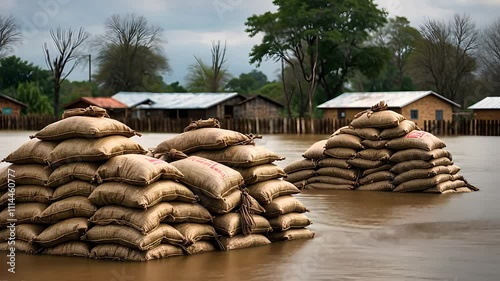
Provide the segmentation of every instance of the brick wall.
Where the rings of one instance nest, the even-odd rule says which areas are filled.
[[[402,109],[402,115],[407,119],[413,121],[419,125],[423,125],[423,120],[436,120],[436,110],[443,110],[443,120],[452,120],[452,105],[449,103],[433,95],[429,95],[425,97],[410,104],[406,106]],[[418,110],[418,119],[412,119],[410,114],[411,110]]]
[[[0,110],[4,108],[11,108],[12,110],[12,116],[17,116],[21,115],[21,106],[8,100],[1,97],[0,98]]]
[[[474,110],[474,119],[485,120],[500,120],[500,109],[496,109],[498,110]]]

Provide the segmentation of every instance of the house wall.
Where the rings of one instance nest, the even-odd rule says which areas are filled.
[[[20,116],[21,114],[21,112],[22,106],[9,100],[2,97],[0,97],[0,110],[2,110],[6,108],[8,108],[12,109],[12,113],[11,116]]]
[[[325,109],[325,111],[324,118],[337,119],[338,119],[338,115],[339,111],[343,111],[347,114],[346,115],[345,119],[352,120],[353,120],[355,115],[360,112],[366,110],[366,108],[349,108],[347,109]],[[401,114],[401,109],[399,108],[389,108],[392,110],[396,112]]]
[[[487,110],[474,110],[474,115],[473,113],[474,119],[483,120],[500,120],[500,109],[489,109]]]
[[[433,95],[429,95],[425,97],[410,104],[402,108],[402,114],[405,118],[414,122],[418,125],[423,125],[423,121],[428,120],[436,120],[436,110],[443,110],[443,120],[452,120],[452,104],[449,103]],[[418,119],[411,119],[410,110],[418,110]]]
[[[280,117],[281,107],[267,101],[259,98],[254,99],[237,106],[234,109],[234,119],[243,118],[273,118]]]
[[[204,118],[224,118],[224,110],[226,105],[230,106],[234,106],[244,100],[244,98],[240,96],[236,96],[236,97],[230,99],[224,102],[212,107],[207,109],[206,114],[208,115]]]

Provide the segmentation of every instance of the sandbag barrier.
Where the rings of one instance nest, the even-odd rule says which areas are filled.
[[[407,120],[401,115],[393,111],[387,110],[386,102],[381,102],[370,109],[358,113],[349,126],[342,127],[335,132],[326,140],[318,141],[305,151],[302,160],[296,161],[283,169],[288,174],[285,179],[301,189],[319,189],[371,191],[415,192],[435,193],[439,194],[471,192],[479,190],[459,174],[460,168],[454,164],[451,153],[443,148],[447,147],[440,139],[429,133],[421,130],[414,122]]]

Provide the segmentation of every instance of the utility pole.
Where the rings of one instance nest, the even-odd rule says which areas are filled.
[[[90,85],[91,81],[91,54],[89,54],[88,57],[88,63],[89,65],[88,72],[89,70],[88,75],[88,80]]]

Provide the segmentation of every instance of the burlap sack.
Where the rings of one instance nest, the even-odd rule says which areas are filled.
[[[434,166],[452,166],[454,163],[447,157],[440,157],[442,158],[433,159],[429,161],[430,164]]]
[[[191,255],[203,253],[208,252],[216,251],[216,249],[212,242],[206,241],[199,241],[187,247],[183,247],[183,250],[187,253],[185,254]]]
[[[62,119],[64,119],[75,116],[80,116],[101,117],[105,117],[109,118],[109,116],[106,109],[96,106],[91,105],[85,108],[74,108],[65,110],[62,115]]]
[[[336,130],[334,132],[330,137],[331,137],[341,134],[343,130],[349,129],[351,127],[347,126],[343,126]]]
[[[269,204],[263,206],[266,211],[264,216],[270,218],[290,213],[304,213],[309,211],[301,202],[291,195],[282,196],[275,199]]]
[[[52,188],[58,187],[76,180],[80,180],[86,182],[91,182],[94,176],[100,165],[100,163],[80,162],[78,163],[71,163],[59,166],[50,174],[48,181],[46,185]]]
[[[174,228],[185,237],[186,241],[186,245],[189,245],[201,240],[211,240],[215,239],[216,235],[215,229],[211,226],[207,224],[187,223],[178,224],[174,225]]]
[[[424,192],[429,193],[443,193],[448,190],[452,190],[462,188],[467,188],[465,182],[461,180],[451,180],[438,184],[434,187],[424,190]]]
[[[379,171],[381,172],[376,172],[363,177],[359,180],[359,184],[363,185],[384,181],[392,181],[395,177],[395,175],[389,171]]]
[[[380,140],[376,141],[370,140],[364,140],[360,143],[366,148],[378,149],[382,149],[386,148],[386,144],[390,141],[388,140]]]
[[[32,224],[20,224],[15,226],[15,239],[27,242],[29,242],[40,234],[45,228],[46,227],[42,225]],[[0,231],[0,242],[8,241],[10,234],[11,230],[9,229],[3,229],[1,230]]]
[[[354,181],[358,178],[358,171],[354,169],[344,169],[333,167],[326,167],[318,170],[317,173],[320,176],[325,176],[341,178],[349,180]]]
[[[427,161],[433,159],[445,157],[451,158],[451,154],[447,150],[441,149],[436,149],[429,151],[418,149],[409,149],[405,150],[402,150],[395,153],[391,156],[390,161],[398,163],[413,160],[423,160]]]
[[[52,169],[46,166],[38,164],[33,164],[19,165],[11,164],[13,165],[5,166],[0,168],[0,191],[8,190],[7,189],[10,180],[12,186],[12,181],[14,181],[16,186],[23,185],[40,185],[42,186],[46,184],[52,171]]]
[[[451,175],[451,179],[449,180],[454,181],[459,180],[463,180],[465,179],[462,175],[458,174],[453,174],[455,175]]]
[[[281,178],[286,176],[285,171],[280,167],[274,164],[266,164],[247,168],[235,168],[236,171],[240,172],[246,184],[252,184],[268,180]]]
[[[156,247],[146,251],[140,251],[120,245],[112,244],[101,244],[103,245],[98,245],[93,248],[90,253],[90,257],[96,259],[108,259],[122,261],[147,261],[151,260],[184,255],[183,251],[181,247],[168,244],[161,244]]]
[[[214,218],[212,225],[218,234],[225,235],[229,237],[232,237],[243,232],[242,229],[242,218],[240,213],[230,213],[220,216]],[[273,230],[272,229],[267,219],[259,215],[251,214],[252,219],[254,223],[251,227],[250,234],[265,234]]]
[[[402,162],[397,164],[392,167],[390,171],[396,174],[401,174],[408,171],[416,169],[428,169],[434,167],[435,167],[435,165],[429,162],[421,160],[412,160],[410,161]]]
[[[82,116],[75,116],[73,117],[69,117],[53,123],[47,126],[30,138],[36,138],[47,141],[59,141],[74,138],[98,138],[116,135],[127,137],[132,137],[137,133],[124,124],[116,120],[108,118],[101,118]]]
[[[6,208],[0,212],[0,226],[9,225],[9,220],[14,219],[16,224],[27,223],[31,223],[35,222],[35,218],[43,212],[49,205],[41,203],[21,203],[15,205],[15,212],[11,212],[13,209]]]
[[[167,223],[196,223],[201,224],[211,222],[213,217],[212,217],[208,210],[201,205],[196,203],[171,202],[170,203],[173,208],[173,210],[163,221]]]
[[[236,208],[241,206],[243,201],[242,195],[247,197],[250,203],[248,207],[249,207],[251,212],[257,214],[261,214],[265,212],[263,208],[254,198],[247,194],[243,195],[241,190],[235,190],[234,191],[220,199],[216,199],[205,196],[201,193],[197,195],[200,201],[200,204],[206,208],[210,213],[215,214],[222,215],[232,211]]]
[[[303,170],[308,170],[315,169],[317,165],[317,162],[311,159],[302,159],[300,160],[295,161],[284,168],[284,173],[285,171],[288,175],[289,174]]]
[[[185,176],[181,181],[196,192],[200,192],[211,198],[220,199],[243,185],[244,181],[240,173],[226,166],[210,160],[194,156],[171,163]]]
[[[405,192],[420,191],[435,187],[437,185],[441,183],[443,183],[450,180],[451,176],[448,174],[441,174],[435,176],[431,178],[423,179],[419,179],[408,181],[398,185],[394,190],[396,192]]]
[[[399,123],[406,119],[402,115],[390,110],[383,110],[385,111],[374,112],[370,114],[369,113],[365,113],[353,120],[350,124],[351,127],[358,128],[382,128],[380,129],[398,127]]]
[[[57,145],[59,143],[55,142],[41,141],[33,139],[28,142],[24,144],[15,151],[8,155],[3,161],[9,162],[15,164],[46,164],[45,159],[49,156],[52,151]]]
[[[141,146],[130,139],[122,136],[110,136],[105,138],[91,139],[79,138],[66,140],[58,144],[46,161],[53,167],[66,163],[79,162],[93,162],[105,160],[119,155],[128,154],[145,154],[146,152]]]
[[[100,183],[105,182],[120,182],[143,186],[151,184],[161,179],[159,178],[177,180],[183,178],[184,176],[179,170],[170,164],[164,161],[143,155],[136,155],[129,154],[114,157],[98,168],[95,176],[95,180]]]
[[[304,152],[303,157],[307,159],[319,159],[324,158],[324,154],[323,154],[325,150],[325,146],[328,140],[322,140],[315,143],[311,146]]]
[[[288,174],[284,179],[289,182],[294,183],[294,182],[298,182],[306,180],[306,182],[309,178],[317,176],[316,175],[316,171],[314,170],[303,170]]]
[[[357,150],[350,148],[332,148],[325,150],[324,153],[327,156],[340,159],[350,159],[355,157],[357,153]]]
[[[160,143],[154,150],[155,155],[168,152],[172,149],[176,149],[185,153],[190,154],[200,150],[217,150],[229,146],[241,144],[251,143],[251,139],[249,137],[238,132],[215,128],[203,128],[195,130],[188,131],[173,137]]]
[[[39,249],[38,245],[33,245],[30,243],[20,240],[14,240],[15,242],[15,246],[12,245],[7,242],[0,242],[0,253],[1,251],[10,252],[11,247],[14,247],[16,252],[21,252],[27,254],[35,254]]]
[[[363,191],[392,191],[394,188],[390,181],[378,181],[380,182],[375,182],[367,184],[363,184],[359,186],[358,186],[356,190]]]
[[[453,175],[457,173],[461,170],[461,168],[455,165],[448,165],[450,166],[446,166],[449,171],[450,174]]]
[[[322,183],[334,185],[349,185],[353,186],[357,183],[354,181],[350,180],[336,177],[324,176],[315,176],[317,177],[313,177],[308,180],[307,183]]]
[[[293,183],[291,183],[299,189],[299,190],[304,189],[305,189],[306,186],[308,182],[306,181],[300,181],[302,182],[297,182]]]
[[[409,133],[413,131],[418,129],[417,125],[412,121],[408,120],[404,120],[400,122],[400,123],[397,127],[385,129],[380,133],[380,139],[391,139],[396,138],[407,135]]]
[[[358,129],[348,127],[344,129],[340,129],[343,134],[348,134],[352,135],[357,136],[363,139],[374,140],[374,141],[379,140],[381,131],[380,129],[372,128],[356,128]]]
[[[386,162],[377,160],[376,161],[363,159],[361,158],[353,158],[355,159],[351,159],[347,160],[348,163],[354,167],[362,169],[374,169],[382,166],[386,164]]]
[[[54,247],[60,244],[71,241],[79,241],[81,236],[86,232],[89,226],[89,221],[85,218],[73,218],[64,220],[52,225],[47,228],[39,235],[33,239],[33,242],[42,246],[43,247]]]
[[[270,217],[269,222],[274,231],[285,231],[289,229],[293,229],[302,228],[306,227],[313,223],[303,214],[295,213],[290,213],[288,214],[282,215],[275,218],[271,218]]]
[[[88,220],[91,222],[98,225],[106,225],[113,224],[129,226],[140,231],[141,233],[146,234],[158,227],[163,219],[172,213],[173,209],[172,205],[168,203],[162,202],[146,210],[135,209],[119,206],[106,206],[99,208],[95,214]]]
[[[251,167],[271,163],[275,161],[280,161],[286,159],[262,146],[244,145],[239,146],[231,146],[222,150],[200,151],[193,154],[195,156],[206,158],[211,160],[228,166],[245,168],[246,167]]]
[[[267,236],[269,240],[273,242],[278,241],[287,241],[292,240],[309,239],[314,238],[315,234],[315,233],[308,229],[303,228],[305,229],[292,229],[282,232],[273,232],[268,234]]]
[[[318,163],[318,167],[322,167],[320,168],[327,167],[335,167],[343,169],[349,169],[353,167],[343,159],[330,158],[326,158],[321,160]]]
[[[73,196],[53,203],[48,207],[40,214],[35,218],[36,222],[47,224],[53,224],[66,219],[77,217],[88,218],[92,217],[97,210],[97,208],[87,197],[79,196]]]
[[[254,247],[268,245],[272,242],[262,234],[252,234],[247,236],[242,235],[238,235],[231,237],[227,237],[223,236],[217,240],[219,246],[221,250],[225,251],[239,249]]]
[[[52,248],[45,248],[41,253],[45,255],[70,256],[73,257],[86,257],[86,258],[90,256],[90,245],[84,242],[80,241],[73,241],[57,245]]]
[[[94,226],[88,230],[86,234],[81,239],[98,244],[119,244],[131,248],[139,250],[148,250],[158,246],[164,241],[165,242],[176,245],[182,245],[187,242],[184,236],[172,226],[165,224],[160,224],[157,228],[153,230],[146,235],[135,229],[127,226],[119,225]]]
[[[347,134],[340,134],[329,138],[325,146],[326,149],[337,148],[351,148],[356,150],[363,149],[365,148],[361,145],[361,138],[353,135]]]
[[[15,203],[26,203],[31,202],[46,203],[46,204],[51,202],[53,191],[52,189],[43,186],[33,185],[20,185],[15,188]],[[4,195],[0,197],[0,206],[7,206],[11,197],[12,193],[7,193],[2,194]]]
[[[308,189],[327,190],[351,190],[355,189],[355,186],[351,185],[334,185],[327,183],[310,183],[305,186],[304,189]]]
[[[402,183],[405,182],[418,179],[422,179],[431,178],[437,175],[442,174],[450,174],[450,171],[448,167],[444,166],[436,166],[438,167],[434,167],[427,169],[413,169],[400,174],[394,177],[394,180],[392,181],[393,185],[397,186]]]
[[[364,170],[362,174],[362,177],[365,177],[374,173],[375,173],[383,171],[389,171],[393,168],[392,167],[390,164],[386,164],[382,166],[377,168]]]
[[[456,190],[452,190],[454,191],[457,193],[470,193],[474,191],[467,187],[461,187],[459,188],[454,189]],[[444,194],[449,191],[451,191],[451,190],[447,190],[442,193]]]
[[[276,198],[281,196],[288,195],[297,194],[301,191],[292,184],[286,181],[280,180],[271,180],[269,181],[263,182],[248,186],[248,193],[260,203],[263,204],[268,204],[272,202]]]
[[[70,197],[77,196],[83,196],[87,197],[97,188],[97,184],[87,182],[78,180],[62,185],[54,190],[52,197],[52,201],[57,201],[65,199]]]
[[[436,149],[443,148],[447,146],[438,138],[428,132],[415,130],[402,137],[390,140],[387,144],[386,147],[390,149],[397,150],[403,150],[412,148],[425,150],[430,151]]]
[[[389,160],[393,154],[392,150],[386,149],[366,149],[357,153],[357,157],[360,158],[368,160],[377,161],[389,161]]]

